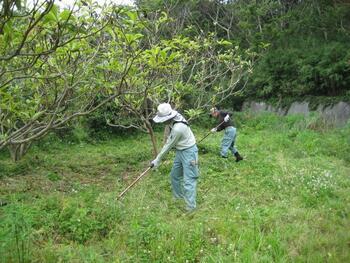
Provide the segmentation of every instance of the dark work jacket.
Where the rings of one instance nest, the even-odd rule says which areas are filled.
[[[222,123],[217,129],[217,131],[220,131],[226,128],[226,127],[233,126],[231,119],[232,115],[230,115],[230,118],[228,122],[224,122],[224,119],[227,114],[229,114],[228,112],[220,111],[219,112],[219,116],[217,117],[218,119],[218,126],[221,122]]]

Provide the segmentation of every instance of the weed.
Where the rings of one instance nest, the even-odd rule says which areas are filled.
[[[115,199],[121,191],[147,167],[152,157],[152,149],[147,135],[137,134],[120,137],[111,137],[106,141],[100,141],[92,144],[86,141],[72,144],[54,137],[33,148],[27,156],[16,164],[10,162],[6,154],[0,155],[0,193],[7,198],[8,204],[0,208],[0,226],[1,254],[6,262],[226,262],[347,262],[350,257],[348,243],[350,239],[349,228],[350,148],[350,126],[339,128],[325,127],[315,114],[308,117],[296,116],[283,117],[267,114],[254,116],[247,113],[235,114],[239,128],[236,145],[245,160],[236,164],[234,156],[222,160],[219,155],[220,142],[223,133],[210,134],[201,145],[205,152],[200,153],[200,173],[197,192],[198,211],[190,215],[183,214],[184,202],[173,202],[169,177],[174,152],[170,152],[157,170],[152,170],[119,201]],[[208,132],[207,128],[191,125],[198,140]],[[156,133],[160,141],[163,135],[160,131]]]

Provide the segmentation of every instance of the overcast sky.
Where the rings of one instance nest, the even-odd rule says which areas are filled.
[[[109,2],[118,4],[127,5],[133,5],[133,0],[92,0],[102,4],[106,2]],[[63,7],[68,7],[74,4],[75,0],[55,0],[55,3],[60,6]],[[27,0],[28,5],[29,4],[32,3],[37,0]]]

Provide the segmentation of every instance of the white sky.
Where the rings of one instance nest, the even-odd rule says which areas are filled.
[[[99,4],[103,4],[106,2],[118,4],[123,5],[133,5],[133,0],[92,0],[98,2]],[[62,7],[69,7],[73,5],[75,1],[76,0],[55,0],[55,4]],[[30,6],[34,1],[38,1],[36,0],[27,0],[27,2]]]
[[[101,4],[102,4],[106,2],[110,2],[118,4],[127,5],[131,5],[133,4],[133,0],[92,0],[97,2]],[[73,4],[76,1],[72,0],[57,0],[54,2],[60,2],[64,5],[68,6]]]

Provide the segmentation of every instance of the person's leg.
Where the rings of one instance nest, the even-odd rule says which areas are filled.
[[[176,154],[171,172],[171,181],[173,194],[175,198],[183,198],[183,188],[182,184],[183,176],[183,168],[181,158],[181,154],[178,150],[176,153]]]
[[[238,162],[242,160],[243,160],[243,158],[239,153],[235,146],[235,142],[237,134],[236,128],[232,128],[234,129],[233,138],[232,142],[230,146],[230,150],[232,153],[236,158],[236,162]]]
[[[236,130],[236,128],[233,128],[233,132],[232,136],[233,138],[230,146],[229,149],[233,155],[237,152],[237,148],[236,150],[235,145],[236,133],[237,135]]]
[[[229,128],[226,128],[224,134],[221,144],[221,151],[220,153],[222,157],[226,158],[228,152],[233,140],[233,127]]]
[[[198,164],[198,150],[197,146],[194,146],[190,148],[183,151],[182,152],[183,169],[184,175],[184,195],[185,201],[187,205],[187,210],[190,211],[194,210],[196,207],[196,195],[197,179],[199,175]]]
[[[243,158],[239,153],[238,150],[237,152],[234,153],[236,154],[234,154],[236,158],[236,162],[238,162],[244,159]]]

